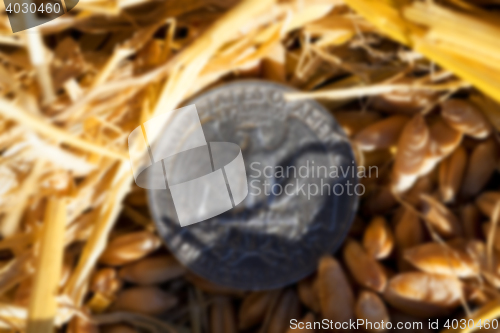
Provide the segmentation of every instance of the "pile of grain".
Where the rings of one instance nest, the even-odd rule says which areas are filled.
[[[25,33],[11,34],[4,8],[0,20],[0,255],[0,327],[5,331],[52,332],[53,324],[62,332],[206,332],[227,333],[239,331],[287,332],[290,318],[345,320],[350,318],[417,322],[429,317],[490,319],[500,316],[498,302],[500,283],[500,214],[499,161],[500,99],[499,30],[495,1],[371,1],[366,0],[258,1],[191,0],[185,1],[121,0],[81,1],[77,8],[60,18]],[[144,191],[133,186],[127,150],[127,136],[136,126],[157,114],[174,109],[192,95],[215,84],[250,76],[290,84],[305,92],[287,98],[316,98],[332,111],[352,139],[359,165],[378,166],[379,176],[363,180],[367,190],[348,239],[336,257],[323,257],[315,275],[287,289],[245,294],[192,277],[161,245],[149,216]]]

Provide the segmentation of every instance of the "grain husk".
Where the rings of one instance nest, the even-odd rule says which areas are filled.
[[[441,113],[446,122],[455,129],[467,135],[477,139],[483,139],[487,137],[491,134],[491,125],[480,111],[471,103],[465,100],[455,99],[449,99],[441,104],[442,109]]]
[[[300,299],[303,304],[316,313],[320,313],[321,307],[318,290],[318,279],[315,275],[314,277],[310,277],[302,280],[298,283],[297,288],[298,294]]]
[[[431,228],[444,237],[453,237],[461,235],[462,233],[461,227],[457,217],[444,205],[430,195],[422,194],[421,198],[423,207],[422,212],[425,220],[431,227]]]
[[[396,144],[403,129],[410,117],[400,115],[395,115],[367,126],[356,134],[354,138],[355,144],[362,150],[369,151],[390,148]]]
[[[397,275],[390,280],[383,297],[394,307],[401,311],[421,318],[430,317],[434,317],[448,314],[459,305],[463,294],[462,285],[458,279],[454,277],[418,272],[410,272]]]
[[[100,256],[100,262],[108,265],[119,266],[133,262],[144,257],[148,254],[156,250],[161,244],[157,236],[148,232],[137,232],[119,236],[111,240],[105,252]]]
[[[298,297],[294,290],[286,290],[281,296],[271,317],[268,328],[267,332],[271,333],[286,333],[290,325],[290,320],[298,318],[300,314],[300,305]]]
[[[146,258],[134,263],[121,267],[119,273],[120,278],[128,282],[143,285],[150,285],[163,283],[180,277],[185,274],[186,270],[173,256],[158,256],[156,257],[152,257]]]
[[[142,313],[140,314],[155,315],[160,314],[172,308],[179,303],[178,302],[177,298],[167,293],[156,287],[134,287],[122,291],[118,294],[113,304],[113,310],[128,311]]]
[[[453,153],[444,160],[442,162],[439,167],[439,187],[441,198],[445,203],[453,203],[456,199],[461,187],[464,174],[467,163],[467,154],[464,148],[459,146]]]
[[[369,255],[377,259],[383,259],[389,256],[394,246],[394,237],[390,228],[386,220],[382,217],[378,216],[373,219],[372,220],[367,227],[363,237],[363,246],[368,254]]]
[[[495,170],[499,152],[498,149],[498,145],[492,138],[478,144],[473,150],[470,156],[464,178],[461,191],[464,196],[471,197],[477,195],[481,189],[485,186]]]
[[[344,260],[350,272],[356,281],[358,283],[362,286],[378,292],[383,292],[387,283],[387,277],[382,267],[376,259],[367,254],[361,245],[357,242],[349,239],[344,247],[343,254]]]
[[[213,301],[211,309],[211,332],[216,333],[233,333],[237,332],[234,310],[230,299],[222,296],[217,296]]]
[[[423,116],[419,114],[413,117],[405,126],[398,142],[396,156],[393,171],[393,182],[392,187],[395,192],[403,192],[409,189],[414,183],[425,165],[430,135],[428,127]]]
[[[339,262],[332,257],[326,256],[321,259],[318,270],[318,290],[321,308],[321,312],[324,318],[335,321],[347,321],[354,318],[354,307],[355,301],[353,291]],[[338,302],[339,299],[343,299],[342,303]]]
[[[405,259],[420,270],[428,273],[452,276],[463,278],[479,276],[479,265],[475,262],[473,257],[469,256],[466,252],[460,249],[450,247],[449,245],[436,243],[427,243],[404,251]]]
[[[368,322],[375,323],[375,322],[380,323],[386,323],[390,321],[390,319],[387,308],[382,300],[376,293],[369,291],[362,291],[358,297],[356,304],[355,311],[357,319],[362,319]],[[384,332],[388,330],[380,328],[378,329],[368,326],[368,329],[364,329],[365,331],[372,332]]]
[[[257,292],[251,293],[245,297],[242,304],[240,308],[238,326],[239,324],[239,329],[247,329],[263,321],[266,314],[266,311],[270,308],[272,304],[276,302],[280,294],[280,293],[275,291],[273,292]]]

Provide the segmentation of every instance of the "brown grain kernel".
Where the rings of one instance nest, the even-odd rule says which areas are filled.
[[[424,232],[422,224],[417,214],[413,211],[407,208],[403,208],[394,216],[395,232],[395,238],[396,244],[400,251],[417,245],[422,243],[424,239]]]
[[[382,186],[375,191],[375,193],[371,195],[365,204],[364,208],[368,214],[385,214],[397,204],[397,202],[393,195],[389,186]]]
[[[27,278],[18,285],[14,294],[14,299],[13,300],[16,305],[21,306],[28,307],[29,305],[29,301],[31,293],[33,281],[32,278]]]
[[[362,219],[357,215],[356,214],[349,230],[348,236],[357,238],[358,237],[362,236],[365,230],[366,226],[366,225]]]
[[[459,146],[453,153],[440,164],[439,171],[439,186],[441,198],[445,203],[449,203],[454,202],[461,186],[467,162],[467,155],[465,150],[463,147]]]
[[[388,312],[386,307],[384,303],[377,294],[370,291],[362,291],[357,300],[355,310],[356,315],[357,319],[363,319],[367,322],[373,323],[377,322],[379,323],[383,321],[386,323],[390,320]],[[373,327],[365,326],[364,329],[369,332],[385,332],[387,329],[378,329],[378,330]]]
[[[397,192],[403,192],[410,188],[424,167],[427,154],[430,136],[429,130],[423,116],[418,113],[406,124],[398,141],[396,157],[393,169],[393,173],[392,188]]]
[[[433,118],[429,126],[429,131],[430,135],[427,154],[424,164],[418,175],[424,175],[432,171],[439,162],[450,154],[458,147],[462,140],[462,133],[448,126],[440,116]]]
[[[401,257],[404,250],[422,243],[425,237],[423,227],[419,218],[415,213],[407,208],[403,208],[398,215],[395,216],[395,241],[398,251],[397,250],[398,260],[398,268],[403,271],[408,269],[411,266]]]
[[[359,243],[353,240],[347,240],[343,252],[344,260],[351,273],[354,278],[360,285],[378,292],[382,292],[386,288],[387,278],[380,264],[373,258],[367,254]]]
[[[178,303],[177,298],[155,287],[134,287],[122,291],[118,294],[112,308],[115,310],[119,310],[135,312],[151,315],[160,314],[174,307]]]
[[[432,229],[444,237],[452,237],[460,235],[462,233],[460,224],[457,218],[447,207],[442,204],[432,196],[423,193],[421,197],[422,201],[422,214],[424,215],[424,219],[431,225]]]
[[[131,193],[129,193],[125,199],[125,202],[130,205],[135,207],[146,206],[148,205],[146,191],[147,190],[134,186]]]
[[[128,282],[144,285],[159,284],[182,276],[185,274],[186,270],[174,257],[165,255],[164,256],[150,257],[141,260],[122,267],[119,272],[120,278]]]
[[[443,119],[444,118],[437,116],[439,117],[434,118],[432,122],[429,127],[430,137],[429,152],[434,156],[442,158],[447,156],[451,153],[458,147],[462,140],[462,133],[454,129],[447,124]]]
[[[128,325],[122,324],[115,324],[111,325],[106,325],[104,326],[100,329],[101,333],[137,333],[138,331],[132,327]]]
[[[355,135],[354,140],[355,144],[362,150],[367,151],[390,148],[396,144],[403,129],[405,124],[407,123],[410,118],[402,115],[395,115],[372,124],[365,128]]]
[[[299,298],[303,304],[313,311],[317,313],[321,311],[320,301],[318,296],[317,285],[317,277],[310,277],[300,281],[297,286]]]
[[[474,239],[480,237],[480,214],[479,210],[472,202],[460,208],[460,214],[459,214],[463,229],[464,233],[464,237],[467,239]]]
[[[479,275],[479,266],[475,263],[473,258],[464,251],[456,248],[453,248],[448,245],[436,243],[428,243],[406,250],[404,254],[405,259],[413,265],[424,272],[438,274],[460,277],[473,277]]]
[[[436,98],[436,94],[434,92],[424,91],[413,91],[409,92],[397,91],[377,95],[372,97],[371,101],[374,108],[384,111],[411,114],[421,111],[427,106],[432,104]],[[393,82],[400,84],[415,84],[414,79],[407,78],[403,78]]]
[[[136,232],[118,236],[110,241],[106,249],[99,259],[101,263],[114,266],[118,266],[130,263],[144,257],[148,254],[154,251],[159,247],[161,243],[157,236],[149,232],[144,231],[142,232]]]
[[[420,317],[435,317],[448,314],[460,304],[460,300],[463,295],[462,285],[460,281],[454,277],[418,272],[410,272],[397,275],[390,280],[383,297],[394,307],[406,313]]]
[[[377,259],[383,259],[387,257],[391,252],[393,248],[394,244],[394,238],[391,230],[386,220],[382,217],[379,216],[372,219],[365,231],[363,239],[363,245],[368,255]]]
[[[394,156],[395,152],[394,146],[389,149],[379,150],[368,152],[367,151],[363,152],[364,161],[363,165],[370,171],[370,167],[376,166],[380,168],[384,167],[387,163],[387,161],[392,160]],[[379,174],[375,172],[372,172],[371,178],[378,178]],[[370,176],[368,171],[367,176]]]
[[[233,289],[225,286],[216,284],[201,277],[197,275],[188,272],[185,276],[187,280],[193,284],[198,288],[208,293],[215,294],[231,296],[242,297],[245,293],[241,290]]]
[[[100,330],[98,326],[83,318],[79,316],[74,316],[72,320],[70,322],[68,326],[67,333],[100,333]],[[129,333],[125,331],[124,331],[123,333]]]
[[[424,193],[432,193],[435,187],[436,181],[435,173],[432,172],[428,174],[419,178],[415,183],[411,189],[404,193],[403,197],[406,202],[413,206],[418,206],[421,200],[420,196]]]
[[[240,330],[245,330],[263,321],[267,311],[271,305],[279,296],[280,292],[278,291],[253,292],[247,295],[244,299],[240,309],[238,319],[239,317],[238,325]]]
[[[222,296],[216,296],[213,301],[211,308],[211,333],[233,333],[237,332],[234,311],[233,306],[229,298]]]
[[[500,132],[500,110],[499,105],[496,101],[489,97],[484,95],[477,92],[473,92],[475,93],[470,94],[470,100],[474,105],[478,107],[478,108],[489,121],[493,128]]]
[[[381,118],[379,113],[368,111],[340,111],[334,113],[336,119],[344,130],[348,136],[353,136],[364,128],[376,122]]]
[[[94,273],[91,279],[90,286],[90,290],[97,293],[101,293],[109,296],[114,294],[120,289],[122,284],[120,279],[118,278],[116,270],[112,268],[103,268]]]
[[[324,318],[335,321],[347,321],[354,318],[354,297],[352,289],[346,277],[342,268],[337,260],[330,256],[325,256],[320,261],[318,271],[318,289],[321,308],[321,312]],[[342,303],[338,301],[342,299]]]
[[[299,332],[304,333],[313,333],[315,332],[314,327],[315,318],[314,314],[309,312],[303,318],[299,323],[297,323],[298,328],[294,329],[290,327],[286,332],[289,333]],[[300,326],[305,327],[302,329],[298,327],[302,327]]]
[[[478,144],[474,149],[469,159],[464,178],[462,188],[462,194],[467,197],[472,197],[480,192],[488,182],[495,170],[498,157],[498,145],[492,138]]]
[[[496,204],[500,201],[500,192],[494,191],[488,191],[490,192],[485,192],[480,195],[476,200],[476,204],[480,210],[486,217],[491,218]]]
[[[455,99],[450,99],[442,103],[442,111],[441,113],[443,117],[449,125],[465,134],[478,139],[483,139],[490,135],[491,131],[491,126],[481,112],[471,103],[465,100]]]
[[[299,318],[300,312],[300,305],[299,300],[294,290],[286,290],[281,296],[278,302],[270,321],[267,333],[285,333],[290,326],[290,320]]]

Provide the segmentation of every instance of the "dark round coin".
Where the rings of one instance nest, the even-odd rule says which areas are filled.
[[[181,228],[170,190],[148,190],[151,210],[159,233],[172,253],[186,266],[195,273],[219,285],[248,290],[273,289],[293,283],[315,271],[320,256],[337,250],[343,240],[351,224],[357,205],[361,185],[357,183],[357,171],[350,143],[335,119],[319,104],[311,100],[286,101],[283,94],[295,90],[285,86],[264,81],[240,81],[224,85],[204,93],[185,104],[195,104],[207,142],[229,142],[238,145],[241,149],[245,166],[249,193],[243,201],[228,211],[213,218]]]

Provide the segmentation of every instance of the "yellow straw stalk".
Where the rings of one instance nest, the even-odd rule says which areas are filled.
[[[58,286],[61,276],[63,258],[64,242],[64,233],[66,222],[66,205],[64,199],[57,199],[51,198],[48,203],[45,214],[42,236],[40,240],[40,252],[37,261],[33,290],[30,300],[29,307],[27,330],[28,333],[49,333],[53,332],[54,320],[57,310],[56,298]]]

